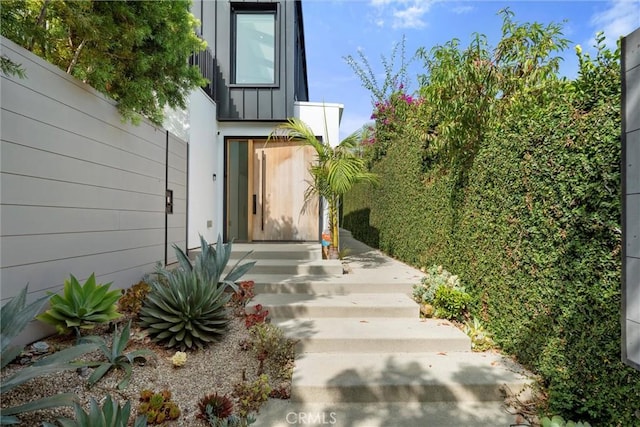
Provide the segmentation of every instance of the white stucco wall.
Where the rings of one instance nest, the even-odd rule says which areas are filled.
[[[199,235],[203,236],[209,242],[215,242],[222,231],[223,188],[223,169],[220,165],[223,160],[223,145],[217,142],[218,124],[216,120],[216,105],[201,89],[192,93],[190,100],[189,169],[189,187],[188,244],[189,248],[200,247]]]
[[[333,146],[337,146],[340,142],[339,127],[344,107],[342,104],[317,102],[296,102],[294,105],[294,112],[295,116],[307,124],[317,135],[322,137],[323,141],[328,141]]]

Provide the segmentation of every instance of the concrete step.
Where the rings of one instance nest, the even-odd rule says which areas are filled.
[[[306,426],[372,427],[479,427],[506,427],[518,425],[516,416],[509,413],[501,402],[397,402],[357,403],[313,402],[305,403],[271,399],[261,408],[257,418],[257,424],[262,426],[277,427]]]
[[[297,352],[332,352],[355,353],[404,352],[409,353],[449,351],[471,351],[471,343],[469,337],[449,322],[436,319],[419,319],[417,316],[413,318],[376,318],[372,317],[338,318],[307,318],[285,319],[272,318],[271,322],[283,329],[285,335],[298,341]],[[365,353],[359,356],[364,360],[368,357]]]
[[[365,293],[341,295],[312,295],[299,293],[293,294],[282,294],[259,294],[248,304],[248,308],[255,304],[260,304],[269,311],[272,317],[281,319],[306,317],[321,318],[355,318],[373,317],[394,318],[419,318],[419,306],[405,294],[371,294]]]
[[[370,402],[503,402],[505,389],[517,394],[524,393],[530,383],[529,378],[507,359],[494,352],[479,353],[469,352],[405,353],[395,351],[391,352],[363,354],[343,353],[306,353],[297,358],[292,385],[292,400],[299,402],[365,403]]]
[[[335,277],[322,279],[312,275],[281,275],[255,274],[251,271],[244,276],[242,280],[253,280],[255,284],[255,291],[259,294],[294,294],[298,293],[312,295],[344,295],[358,293],[375,293],[379,294],[400,293],[410,296],[414,285],[420,281],[400,280],[382,280],[378,282],[364,280],[349,274],[344,274],[339,277]]]
[[[246,259],[256,260],[269,259],[284,260],[282,259],[295,260],[314,260],[318,261],[322,259],[321,245],[316,242],[286,243],[274,242],[256,243],[233,243],[232,249],[231,259],[238,259],[250,252]]]
[[[339,276],[343,274],[343,268],[342,263],[338,260],[321,260],[317,261],[311,260],[306,261],[282,259],[283,260],[265,259],[259,259],[250,271],[251,275],[261,275],[265,274],[276,275],[292,275],[290,276],[302,275],[329,278],[333,276]],[[242,280],[249,280],[250,276],[248,274],[243,276]],[[226,269],[228,269],[236,263],[230,262]],[[251,261],[248,257],[245,261]]]

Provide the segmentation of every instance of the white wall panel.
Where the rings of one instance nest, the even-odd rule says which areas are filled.
[[[188,248],[195,248],[200,246],[199,235],[203,235],[208,242],[215,242],[219,233],[222,233],[222,223],[224,170],[219,165],[223,157],[223,143],[218,141],[216,121],[216,106],[202,90],[192,92],[190,99],[190,111],[191,123],[189,143],[189,223]],[[216,181],[212,180],[215,173]]]

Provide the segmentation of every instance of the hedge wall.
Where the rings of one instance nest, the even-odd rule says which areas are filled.
[[[424,171],[424,137],[408,123],[404,132],[389,145],[386,155],[372,166],[383,182],[376,188],[362,184],[344,199],[344,226],[359,239],[415,266],[438,264],[459,275],[475,298],[474,311],[489,325],[501,347],[542,376],[549,400],[548,413],[558,413],[569,419],[589,421],[595,425],[630,426],[640,422],[633,413],[640,408],[640,374],[621,362],[620,289],[621,260],[620,207],[620,113],[616,91],[585,108],[585,99],[567,94],[560,83],[556,95],[551,95],[544,104],[533,103],[513,109],[485,138],[472,162],[462,169],[437,164]]]

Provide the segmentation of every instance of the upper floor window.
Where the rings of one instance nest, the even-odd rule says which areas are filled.
[[[234,22],[233,77],[233,83],[241,85],[276,85],[276,13],[275,4],[267,4],[267,8],[257,9],[234,8],[233,18]]]

